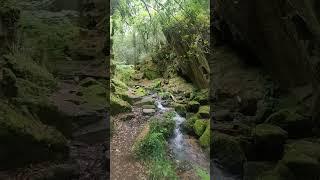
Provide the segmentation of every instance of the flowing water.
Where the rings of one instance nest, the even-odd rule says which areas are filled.
[[[181,129],[181,125],[186,119],[175,112],[175,116],[174,119],[176,123],[174,133],[172,137],[169,141],[169,146],[171,150],[173,156],[176,161],[187,161],[192,164],[207,170],[210,173],[210,160],[209,153],[205,153],[203,149],[199,145],[196,138],[185,134],[184,135]],[[213,163],[211,165],[211,179],[216,180],[240,180],[234,176],[224,172],[224,171]],[[172,110],[171,108],[167,108],[163,106],[161,100],[157,100],[156,102],[158,110],[162,113]]]

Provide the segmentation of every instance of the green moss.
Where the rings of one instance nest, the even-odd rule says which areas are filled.
[[[196,167],[196,172],[200,179],[201,180],[210,180],[210,176],[208,172],[200,167]]]
[[[135,94],[138,96],[146,96],[147,95],[146,90],[142,87],[137,88],[139,89],[135,89]]]
[[[194,91],[192,95],[191,94],[191,99],[198,102],[202,105],[207,105],[209,101],[209,94],[208,89],[203,89],[199,91]]]
[[[246,157],[239,143],[236,139],[235,137],[220,133],[216,132],[215,132],[213,133],[212,134],[212,147],[215,147],[210,150],[211,158],[217,159],[222,166],[224,167],[229,171],[233,173],[237,173],[242,172],[243,168],[243,163],[245,162],[246,158]]]
[[[269,123],[276,125],[287,131],[290,138],[307,137],[311,135],[312,131],[309,130],[314,127],[314,123],[312,119],[312,118],[305,117],[301,115],[297,112],[297,108],[291,108],[289,109],[283,109],[273,114],[267,118],[266,122]]]
[[[173,163],[168,160],[165,160],[161,159],[163,160],[158,160],[152,163],[152,165],[150,171],[149,178],[152,179],[156,180],[157,179],[163,179],[178,180],[178,176],[177,176],[175,167],[174,167]]]
[[[199,140],[200,140],[200,144],[201,146],[206,148],[210,147],[210,141],[211,137],[210,134],[211,136],[210,124],[208,124],[206,128],[206,129],[202,135]]]
[[[107,97],[106,87],[101,84],[97,84],[87,87],[82,87],[80,88],[80,92],[83,94],[82,99],[87,103],[94,108],[97,107],[105,107],[106,105],[106,95]]]
[[[192,100],[194,101],[189,101],[187,105],[187,108],[188,112],[193,112],[194,113],[198,112],[198,111],[200,107],[200,103],[196,101]]]
[[[164,157],[165,153],[165,139],[162,133],[149,133],[145,138],[135,144],[133,150],[134,148],[134,153],[137,158],[144,160],[154,160],[161,159]]]
[[[111,109],[110,112],[111,110],[111,115],[115,115],[123,112],[131,112],[132,108],[130,104],[127,102],[121,99],[112,93],[111,95],[110,102]]]
[[[155,70],[149,69],[145,69],[144,72],[145,79],[146,78],[150,80],[153,80],[159,77],[160,76],[158,72]]]
[[[0,144],[2,148],[0,156],[1,167],[15,167],[23,165],[31,162],[35,162],[43,160],[51,160],[49,159],[59,160],[67,155],[68,152],[67,141],[65,137],[58,131],[54,128],[47,126],[43,124],[39,121],[35,119],[27,112],[23,114],[12,107],[3,103],[0,103]]]
[[[186,109],[186,105],[177,103],[175,103],[174,106],[176,112],[181,115],[185,115],[187,111]]]
[[[22,54],[11,54],[13,55],[9,55],[5,56],[6,59],[8,63],[8,66],[10,66],[12,70],[17,77],[25,79],[30,81],[40,86],[42,86],[50,88],[54,88],[58,85],[57,84],[52,74],[47,71],[46,68],[39,65],[32,60],[33,59],[27,57]]]
[[[206,120],[198,119],[197,119],[194,124],[194,130],[196,135],[198,136],[202,136],[202,134],[203,134],[205,130],[207,125],[207,121]]]
[[[185,121],[183,122],[182,127],[184,131],[190,134],[194,133],[194,125],[196,121],[196,120],[200,119],[195,115],[192,116]]]
[[[201,118],[205,119],[210,118],[210,106],[201,106],[199,109],[198,113]]]
[[[172,135],[175,128],[175,122],[173,118],[174,114],[172,113],[166,113],[162,119],[154,118],[152,118],[150,124],[150,132],[153,133],[162,133],[165,138],[169,138]]]
[[[168,92],[161,92],[160,91],[159,96],[162,100],[166,100],[171,98],[171,94]]]
[[[131,65],[116,65],[115,75],[115,79],[117,79],[122,82],[127,83],[131,81],[133,76],[135,73],[134,67]]]

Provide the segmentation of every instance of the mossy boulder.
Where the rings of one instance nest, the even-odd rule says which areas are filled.
[[[79,93],[80,91],[82,95],[81,98],[81,99],[85,104],[87,107],[93,110],[101,109],[105,107],[106,107],[107,99],[107,95],[106,86],[105,86],[101,83],[97,83],[99,84],[92,85],[88,87],[80,87]]]
[[[208,106],[201,106],[199,109],[198,113],[200,117],[201,118],[206,119],[210,118],[210,106],[206,105]]]
[[[186,111],[187,113],[186,107],[187,106],[183,104],[175,103],[174,106],[176,112],[182,116],[186,116]]]
[[[214,132],[212,134],[212,147],[213,147],[210,152],[212,158],[217,159],[219,163],[229,171],[229,172],[233,173],[237,173],[241,174],[243,170],[243,165],[246,160],[245,154],[242,149],[240,145],[238,140],[234,137],[222,133]]]
[[[256,150],[257,155],[258,153],[258,159],[263,160],[279,160],[282,156],[284,148],[284,144],[287,138],[287,132],[280,128],[280,127],[268,124],[261,124],[256,126],[253,134],[255,142]]]
[[[61,132],[64,136],[69,137],[71,136],[72,132],[72,122],[70,118],[65,114],[61,111],[58,108],[55,104],[45,97],[39,97],[41,96],[37,97],[26,97],[16,98],[12,101],[16,106],[18,108],[24,109],[25,107],[26,112],[30,112],[34,115],[33,116],[40,120],[43,124],[48,125],[54,127]]]
[[[299,140],[291,143],[286,146],[286,150],[282,160],[278,164],[277,169],[277,173],[284,177],[291,177],[291,179],[318,179],[320,176],[320,161],[319,163],[320,155],[320,144],[303,140]]]
[[[187,105],[187,111],[190,112],[197,113],[200,107],[200,103],[196,101],[189,101]]]
[[[121,99],[117,96],[113,94],[111,94],[110,103],[110,108],[111,106],[110,112],[111,110],[111,115],[115,115],[123,112],[131,112],[132,108],[130,104],[127,102]]]
[[[195,115],[193,116],[192,116],[186,119],[187,120],[183,122],[181,126],[182,126],[183,131],[184,131],[189,134],[194,134],[194,125],[196,121],[196,120],[200,119]]]
[[[1,168],[7,168],[20,167],[33,162],[38,162],[48,160],[60,160],[64,159],[68,155],[68,151],[67,140],[61,133],[54,128],[45,125],[39,121],[33,118],[31,114],[27,112],[23,113],[19,111],[14,107],[0,102],[0,146],[2,147],[0,151],[0,158]]]
[[[197,119],[195,122],[193,127],[194,129],[195,134],[200,137],[204,132],[208,123],[208,122],[207,120]]]
[[[51,73],[44,67],[39,65],[30,58],[18,55],[6,55],[5,58],[7,65],[13,72],[17,77],[25,79],[30,81],[38,85],[43,87],[54,88],[58,85],[55,79]]]
[[[154,105],[155,104],[155,100],[151,97],[144,97],[144,98],[137,102],[135,104],[139,106],[148,105]]]
[[[313,121],[310,117],[305,117],[301,115],[298,113],[296,108],[291,108],[289,109],[283,109],[273,114],[269,117],[267,118],[266,122],[272,124],[276,125],[287,131],[290,138],[308,137],[308,136],[312,135],[312,130],[315,125]]]
[[[210,146],[211,135],[210,124],[208,124],[204,132],[200,138],[199,141],[200,139],[200,145],[205,148],[209,148]]]
[[[192,96],[191,94],[192,100],[199,102],[201,105],[205,105],[209,104],[209,93],[208,89],[203,89],[193,92]]]

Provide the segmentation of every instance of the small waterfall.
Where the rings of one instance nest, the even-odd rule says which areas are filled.
[[[184,149],[185,140],[181,131],[181,125],[185,120],[186,119],[182,117],[177,113],[175,113],[175,115],[174,119],[176,123],[176,124],[173,137],[172,138],[170,141],[171,147],[173,150],[173,151],[177,158],[182,158],[184,155],[185,147]]]

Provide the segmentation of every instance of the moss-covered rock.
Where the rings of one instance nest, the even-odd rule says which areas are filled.
[[[110,108],[111,106],[110,112],[111,110],[111,115],[115,115],[123,112],[130,112],[132,109],[131,105],[127,102],[121,99],[120,98],[113,94],[111,94],[110,103]]]
[[[92,85],[96,85],[100,83],[99,82],[93,78],[89,77],[86,78],[81,81],[80,82],[80,86],[84,87],[88,87]]]
[[[5,57],[7,64],[7,65],[13,72],[17,77],[25,79],[30,81],[40,86],[51,88],[55,88],[57,86],[57,82],[53,76],[46,68],[41,66],[36,63],[30,58],[19,55],[6,55]]]
[[[241,173],[243,170],[243,163],[245,162],[246,158],[244,153],[239,143],[236,139],[235,137],[220,133],[216,132],[212,132],[212,147],[213,147],[210,152],[212,158],[217,159],[221,165],[227,169],[229,171],[233,173]]]
[[[54,128],[44,125],[39,120],[33,119],[32,115],[27,112],[23,113],[18,111],[13,107],[3,103],[0,103],[0,142],[1,146],[0,155],[1,168],[20,167],[28,163],[41,161],[48,160],[60,160],[68,155],[68,151],[67,142],[66,138],[58,131]]]
[[[187,120],[182,123],[182,127],[183,131],[184,131],[189,134],[194,134],[194,125],[196,121],[196,120],[200,119],[195,115],[193,116],[192,116],[186,119]]]
[[[88,107],[90,107],[94,109],[107,106],[106,105],[106,100],[107,94],[106,87],[102,84],[101,83],[87,87],[81,87],[80,90],[81,94],[82,92],[82,96],[81,98],[84,102],[88,104]]]
[[[210,124],[208,124],[204,132],[200,138],[199,141],[200,139],[200,145],[205,148],[211,147],[210,146],[211,135]]]
[[[283,109],[271,115],[265,122],[270,123],[278,126],[287,131],[290,138],[306,137],[311,135],[312,133],[312,129],[315,125],[313,121],[310,117],[305,117],[301,115],[297,112],[297,108],[293,108],[289,109]]]
[[[186,111],[187,113],[186,107],[187,106],[183,104],[175,103],[174,106],[176,112],[182,116],[186,116]]]
[[[204,132],[208,123],[208,122],[207,120],[197,119],[194,124],[193,129],[194,127],[194,131],[197,136],[202,136],[202,135]]]
[[[319,161],[320,157],[320,144],[302,140],[290,143],[286,147],[286,151],[284,155],[282,160],[278,163],[276,171],[283,177],[291,177],[291,179],[318,179],[320,176],[320,165]]]
[[[187,105],[187,111],[190,112],[197,113],[200,107],[200,103],[196,101],[189,101]]]
[[[206,119],[210,118],[210,106],[201,106],[199,109],[198,113],[201,118]]]
[[[207,105],[209,102],[209,93],[208,89],[200,89],[202,90],[193,92],[192,97],[191,95],[192,99],[193,100],[198,102],[202,105]]]
[[[256,148],[256,153],[258,154],[258,158],[261,160],[277,160],[281,158],[283,153],[284,148],[284,144],[287,138],[287,132],[280,128],[280,127],[268,124],[259,124],[261,125],[257,125],[254,131],[254,136]]]

